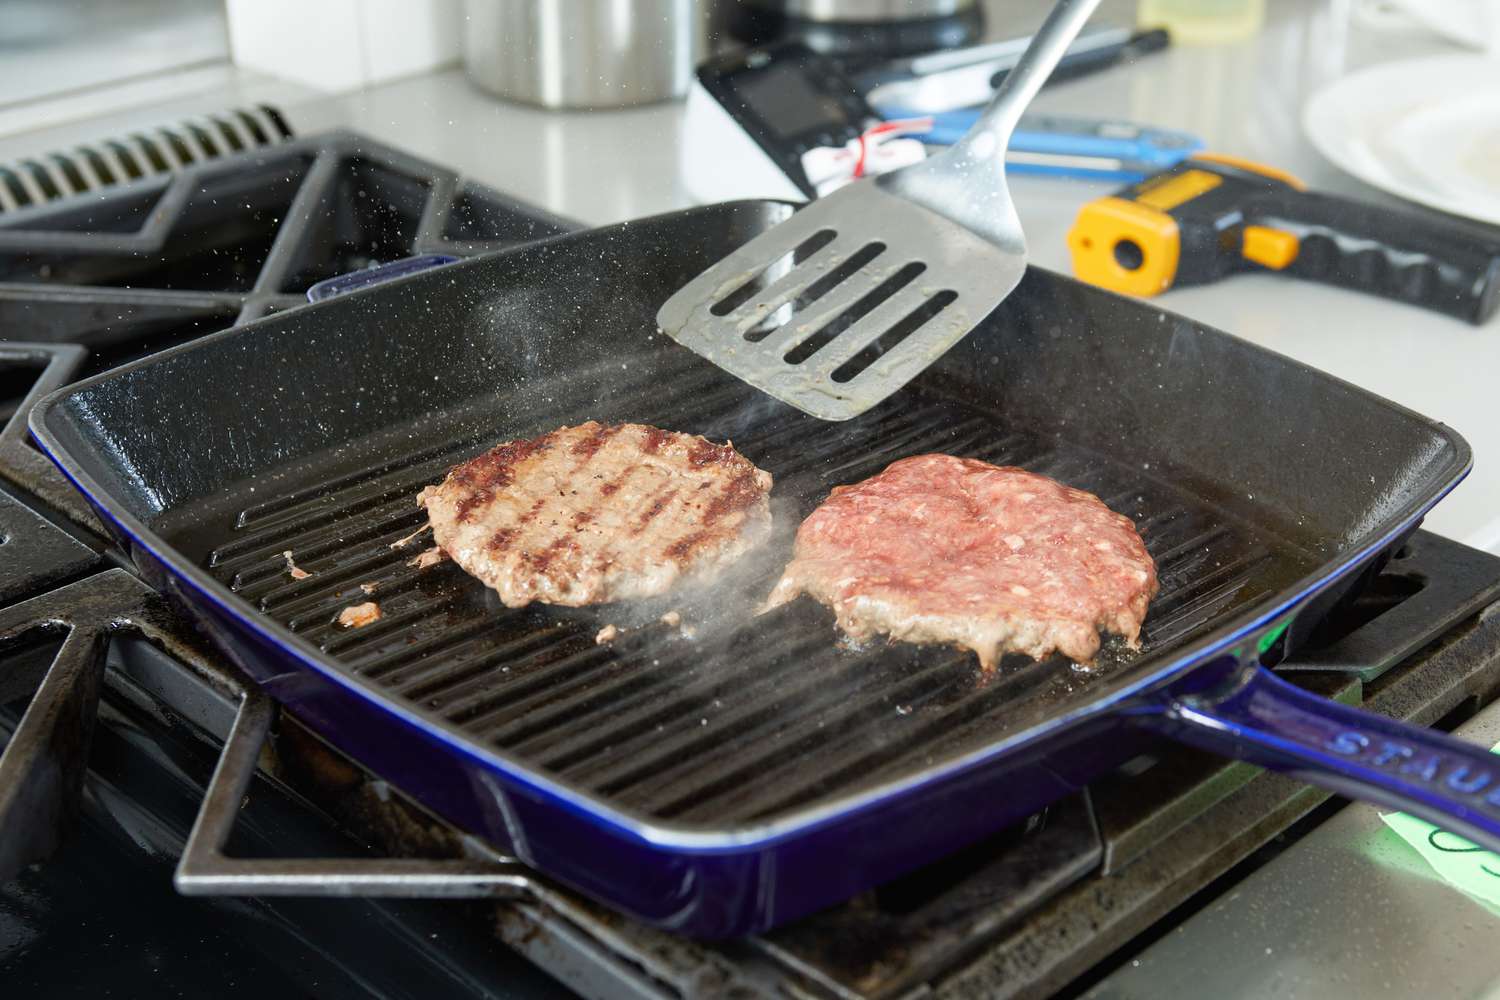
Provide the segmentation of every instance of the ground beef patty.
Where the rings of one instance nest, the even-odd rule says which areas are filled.
[[[456,563],[496,591],[505,605],[518,608],[534,601],[573,606],[660,595],[688,577],[705,579],[766,539],[771,528],[768,497],[772,479],[729,446],[640,424],[603,425],[593,421],[526,440],[505,442],[450,471],[441,483],[423,490],[417,499],[428,511],[435,541]]]
[[[1148,604],[1157,591],[1156,569],[1131,521],[1089,494],[1024,470],[931,453],[898,461],[876,476],[854,485],[838,487],[799,527],[793,559],[769,598],[768,607],[782,604],[805,592],[834,609],[839,627],[857,641],[881,634],[912,642],[949,642],[976,652],[984,669],[993,669],[1003,654],[1015,650],[1040,660],[1058,651],[1079,662],[1091,661],[1099,649],[1101,628],[1120,634],[1134,647]]]

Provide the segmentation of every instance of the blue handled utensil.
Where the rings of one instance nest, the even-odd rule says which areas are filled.
[[[1008,173],[1041,174],[1127,182],[1137,182],[1179,163],[1206,147],[1201,138],[1183,131],[1145,126],[1130,121],[1063,116],[1028,115],[1022,118],[1013,134],[1005,156]],[[930,145],[950,145],[958,141],[977,120],[981,109],[971,108],[933,114],[934,127],[920,138]],[[887,120],[926,117],[915,111],[897,107],[881,107],[880,112]]]

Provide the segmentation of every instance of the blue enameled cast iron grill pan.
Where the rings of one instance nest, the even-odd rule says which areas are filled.
[[[1302,694],[1257,665],[1263,651],[1297,633],[1393,548],[1468,468],[1469,449],[1452,431],[1342,382],[1209,328],[1035,268],[992,317],[901,393],[853,422],[827,424],[781,407],[653,331],[656,308],[679,286],[790,210],[775,203],[739,203],[660,216],[449,265],[211,336],[64,389],[34,410],[31,428],[156,584],[188,605],[231,656],[300,719],[434,810],[543,871],[637,917],[690,934],[733,935],[780,923],[937,857],[1035,810],[1135,751],[1148,730],[1285,770],[1347,794],[1402,807],[1500,848],[1500,760],[1459,742]],[[1159,566],[1161,582],[1137,655],[1110,644],[1095,671],[1008,657],[995,677],[981,676],[972,656],[941,647],[842,648],[827,611],[807,599],[758,618],[749,614],[788,554],[792,529],[832,486],[872,475],[897,457],[935,450],[1024,466],[1094,493],[1135,520]],[[779,533],[770,551],[712,594],[682,599],[695,638],[654,620],[666,606],[507,610],[452,564],[419,573],[391,543],[421,527],[417,490],[490,443],[588,419],[640,421],[726,439],[774,476]],[[374,583],[384,618],[357,630],[337,626],[338,610],[365,599],[360,583]],[[634,625],[613,645],[593,641],[603,624]],[[281,553],[290,550],[311,577],[293,581]]]

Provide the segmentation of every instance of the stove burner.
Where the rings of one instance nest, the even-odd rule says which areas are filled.
[[[115,618],[120,624],[111,633],[78,826],[48,863],[27,867],[15,879],[0,878],[0,971],[9,995],[211,996],[237,989],[254,995],[347,998],[378,996],[571,996],[522,957],[496,944],[490,921],[476,918],[476,905],[407,899],[183,898],[171,881],[235,711],[233,674],[204,652],[193,633],[141,582],[118,570],[100,574],[29,608],[42,619]],[[237,856],[262,856],[286,847],[303,857],[359,859],[373,824],[357,839],[348,837],[326,814],[262,770],[246,803],[236,803],[236,833],[231,845]],[[61,638],[40,623],[41,644],[16,646],[14,625],[25,616],[18,608],[0,611],[0,698],[0,747],[23,736],[16,685],[41,675]],[[263,759],[311,759],[293,748],[300,730],[283,721],[275,749]],[[359,786],[378,803],[378,781]],[[418,843],[411,822],[404,828],[409,846]]]
[[[86,196],[0,214],[0,423],[0,476],[90,531],[103,534],[93,514],[50,463],[27,444],[23,415],[43,393],[72,380],[270,313],[303,305],[307,288],[321,279],[419,253],[472,254],[527,242],[576,228],[573,224],[459,178],[457,174],[348,132],[304,138],[124,184]],[[8,342],[19,331],[29,343]]]

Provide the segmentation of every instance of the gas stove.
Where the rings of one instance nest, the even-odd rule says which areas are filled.
[[[278,713],[108,546],[91,512],[26,438],[23,417],[39,394],[78,376],[277,310],[295,308],[316,280],[415,253],[475,254],[562,232],[571,224],[353,133],[311,137],[0,219],[0,549],[0,880],[0,974],[26,992],[209,993],[226,985],[291,995],[511,995],[827,997],[1075,995],[1298,838],[1337,806],[1320,789],[1173,745],[1154,748],[1070,798],[949,858],[772,933],[731,942],[699,943],[633,923],[563,888],[423,813],[394,788]],[[1500,559],[1421,531],[1279,671],[1313,691],[1424,724],[1451,728],[1500,695]]]

